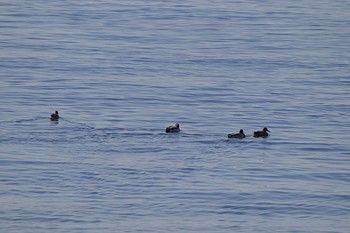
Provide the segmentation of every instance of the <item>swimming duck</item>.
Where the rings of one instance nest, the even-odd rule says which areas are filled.
[[[59,119],[59,115],[57,109],[55,112],[50,115],[50,120],[53,121],[57,121]]]
[[[264,126],[263,130],[259,131],[255,131],[253,135],[255,137],[267,137],[269,134],[266,132],[271,132],[265,127]]]
[[[175,126],[169,126],[165,129],[166,133],[176,133],[180,131],[179,124],[180,123],[176,123]]]
[[[239,132],[240,133],[232,133],[228,134],[228,138],[237,138],[242,139],[240,138],[245,138],[245,135],[242,128]]]

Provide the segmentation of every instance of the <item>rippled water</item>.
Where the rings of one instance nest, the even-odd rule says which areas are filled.
[[[350,5],[348,1],[306,0],[290,2],[253,0],[249,1],[220,0],[207,2],[195,0],[181,1],[70,1],[19,1],[0,2],[0,91],[0,228],[2,232],[285,232],[349,232],[350,208],[350,101]],[[241,140],[228,140],[227,134],[243,128],[248,137]],[[269,138],[252,138],[252,132],[267,126],[271,131]],[[165,134],[164,127],[180,122],[180,134]],[[57,109],[62,117],[58,122],[50,122],[47,116]]]

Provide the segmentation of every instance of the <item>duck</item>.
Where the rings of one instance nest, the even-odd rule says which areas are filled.
[[[245,135],[243,129],[240,129],[239,133],[231,133],[227,135],[229,139],[230,138],[236,138],[240,139],[245,138]]]
[[[255,131],[253,135],[255,137],[267,137],[269,134],[266,132],[271,132],[267,129],[269,128],[264,127],[261,131]]]
[[[165,129],[166,133],[176,133],[180,131],[179,123],[176,123],[175,126],[169,126]]]
[[[51,121],[57,121],[59,119],[59,115],[57,110],[53,113],[51,113],[50,118]]]

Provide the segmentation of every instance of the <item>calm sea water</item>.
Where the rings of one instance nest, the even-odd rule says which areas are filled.
[[[350,2],[346,0],[325,0],[275,1],[271,0],[159,1],[122,0],[78,1],[13,0],[0,2],[0,232],[202,232],[304,232],[350,232]],[[248,136],[242,140],[228,140],[227,134],[243,128]],[[271,131],[269,138],[252,138],[251,133],[267,126]],[[180,134],[165,134],[164,127],[180,122]],[[47,116],[57,109],[62,117],[57,123],[50,122]]]

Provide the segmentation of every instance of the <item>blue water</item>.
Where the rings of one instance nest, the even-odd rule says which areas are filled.
[[[199,232],[203,233],[260,232],[329,233],[350,232],[350,2],[346,0],[325,0],[275,1],[271,0],[157,1],[123,0],[71,1],[14,0],[0,3],[0,192],[0,232],[150,232]],[[243,128],[248,137],[241,140],[228,140],[227,134]],[[269,138],[252,138],[252,132],[267,126],[271,132]],[[180,122],[181,132],[177,134],[165,134],[164,128]],[[57,109],[62,117],[58,122],[50,122],[48,116]]]

